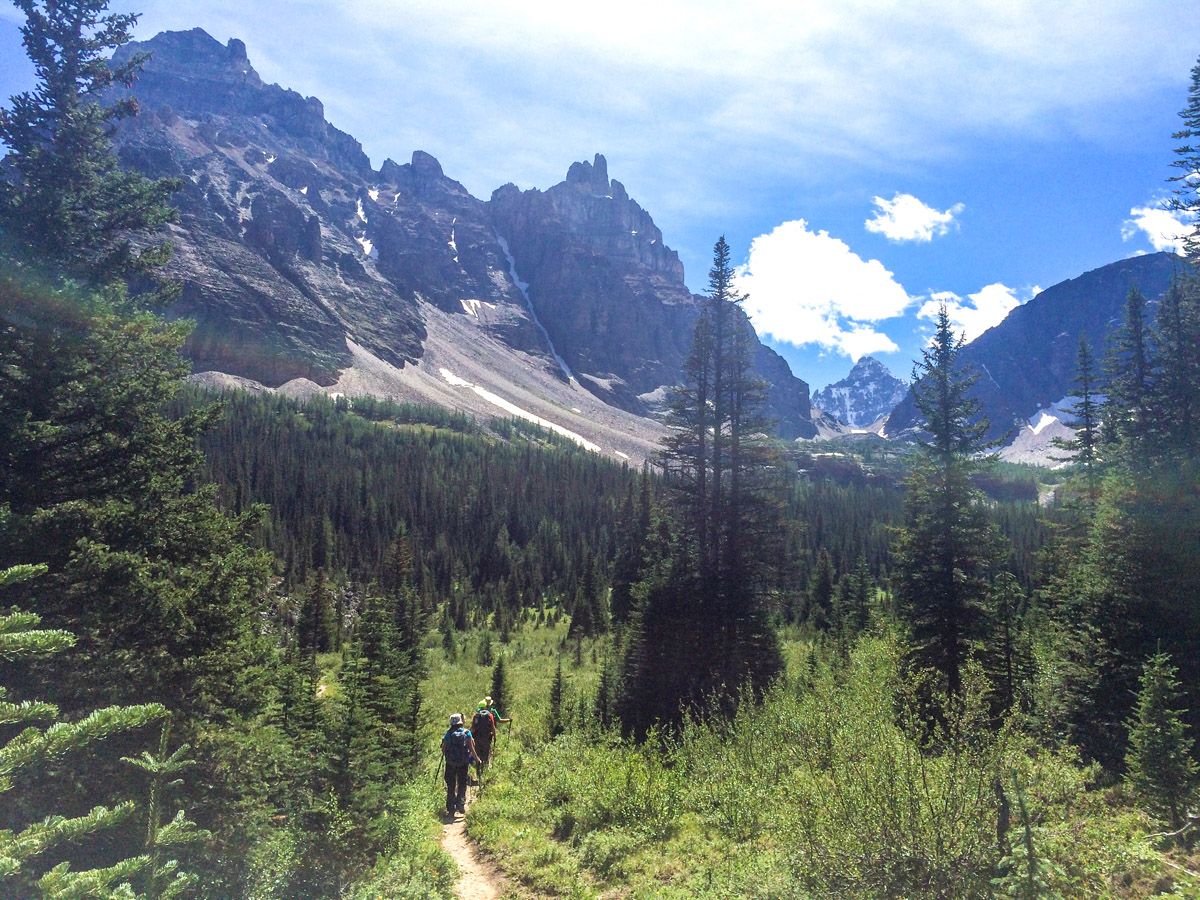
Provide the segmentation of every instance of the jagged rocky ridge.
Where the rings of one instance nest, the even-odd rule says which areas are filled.
[[[855,363],[846,378],[827,386],[813,395],[813,405],[832,416],[840,423],[856,428],[866,428],[890,413],[904,397],[908,389],[907,384],[894,376],[882,363],[870,356],[864,356]]]
[[[1183,261],[1173,253],[1156,253],[1120,260],[1047,288],[962,349],[961,361],[980,375],[972,391],[989,422],[988,438],[1008,443],[1030,431],[1045,433],[1046,421],[1039,412],[1056,409],[1072,392],[1080,334],[1085,336],[1097,360],[1102,359],[1110,336],[1123,320],[1125,297],[1135,284],[1148,299],[1151,316],[1174,275],[1182,269]],[[919,427],[919,416],[910,390],[886,421],[886,434],[894,438]]]
[[[379,362],[407,373],[416,368],[428,382],[442,376],[455,388],[464,379],[430,363],[431,348],[440,360],[458,351],[477,363],[474,379],[503,370],[494,384],[468,384],[472,391],[532,390],[544,404],[593,419],[577,405],[575,381],[608,407],[628,413],[620,423],[655,414],[667,387],[678,382],[699,300],[684,286],[682,266],[649,216],[608,173],[604,157],[572,165],[564,182],[541,192],[503,186],[484,202],[444,174],[436,158],[417,150],[404,166],[389,159],[376,172],[357,141],[326,122],[320,101],[261,81],[238,39],[223,45],[201,30],[164,33],[119,52],[152,54],[134,90],[142,110],[116,137],[123,162],[150,175],[178,177],[180,220],[169,235],[176,249],[169,273],[185,285],[172,314],[197,321],[188,349],[197,371],[212,370],[271,387],[302,381],[334,390],[358,361]],[[812,435],[808,388],[776,353],[759,343],[755,369],[769,384],[770,411],[788,438]],[[536,374],[536,387],[520,384],[524,370]]]

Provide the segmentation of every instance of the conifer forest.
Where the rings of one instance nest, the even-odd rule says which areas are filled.
[[[1134,288],[1108,346],[1078,345],[1072,431],[1055,469],[998,462],[946,307],[914,367],[913,395],[924,426],[914,441],[784,441],[773,437],[729,244],[718,238],[680,383],[668,400],[661,444],[644,466],[609,458],[520,418],[485,419],[444,407],[376,398],[209,390],[187,379],[189,322],[164,313],[185,287],[165,276],[179,182],[123,169],[112,146],[113,130],[139,110],[113,86],[134,85],[143,59],[109,64],[138,19],[99,0],[16,0],[38,85],[0,111],[0,581],[0,897],[454,898],[460,865],[447,851],[442,747],[450,713],[472,714],[486,696],[502,716],[491,764],[471,787],[465,834],[500,897],[1200,897],[1200,244],[1194,230],[1169,291],[1154,303]],[[1183,107],[1173,198],[1180,209],[1200,212],[1200,64]]]

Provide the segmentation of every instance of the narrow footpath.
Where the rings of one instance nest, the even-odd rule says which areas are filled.
[[[458,815],[451,821],[444,819],[440,846],[455,860],[461,874],[455,888],[455,895],[462,900],[499,900],[504,894],[507,885],[504,877],[493,863],[484,857],[475,842],[471,840],[466,831],[466,820],[464,815]],[[478,788],[468,788],[467,803],[469,807]]]

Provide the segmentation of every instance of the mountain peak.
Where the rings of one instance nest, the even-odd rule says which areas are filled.
[[[893,373],[880,361],[869,355],[864,355],[858,359],[852,368],[848,378],[870,374],[882,374],[894,378]]]
[[[895,376],[879,361],[869,355],[862,357],[855,363],[847,377],[826,387],[814,395],[813,403],[823,411],[830,414],[844,424],[863,429],[890,412],[905,396],[908,386]]]
[[[261,79],[250,63],[245,42],[231,37],[226,44],[222,44],[205,30],[199,27],[184,31],[164,31],[144,42],[129,42],[114,53],[114,62],[123,62],[138,51],[152,53],[153,70],[158,74],[188,75],[194,79],[216,80],[234,84],[248,84],[255,87],[262,86]]]
[[[573,163],[569,168],[566,178],[567,184],[580,186],[598,195],[608,195],[610,191],[610,184],[608,174],[606,157],[597,152],[592,163],[582,161]]]
[[[435,179],[442,178],[444,174],[440,162],[432,155],[422,150],[415,150],[412,155],[411,164],[414,175],[421,178]]]

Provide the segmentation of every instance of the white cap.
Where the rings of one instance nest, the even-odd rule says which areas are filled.
[[[454,713],[450,715],[449,722],[450,726],[452,727],[461,725],[463,722],[463,718],[462,714],[458,713]]]

